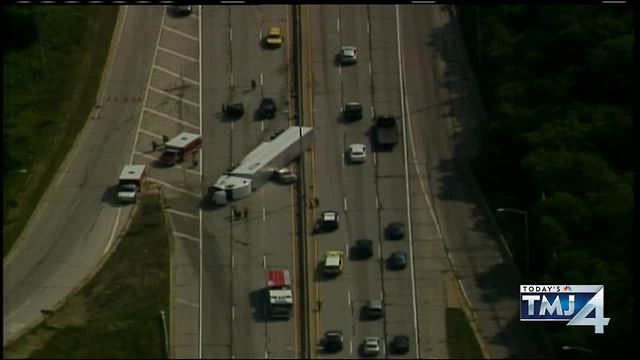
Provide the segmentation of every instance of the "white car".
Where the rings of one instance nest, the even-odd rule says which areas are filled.
[[[380,351],[380,339],[377,337],[366,337],[364,341],[362,351],[363,349],[363,355],[368,356],[375,356],[379,355]]]
[[[350,144],[349,147],[348,153],[349,161],[355,163],[361,163],[366,161],[366,149],[365,145],[361,144]]]
[[[341,62],[344,64],[351,64],[356,63],[357,59],[357,51],[356,47],[352,46],[343,46],[341,49],[340,56]]]

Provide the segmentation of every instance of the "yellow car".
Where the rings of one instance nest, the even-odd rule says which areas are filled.
[[[278,27],[270,27],[268,33],[266,40],[266,44],[270,46],[279,47],[282,43],[282,36],[283,38],[282,30]]]
[[[324,257],[324,273],[328,275],[334,275],[341,274],[342,270],[343,258],[343,251],[327,251]]]

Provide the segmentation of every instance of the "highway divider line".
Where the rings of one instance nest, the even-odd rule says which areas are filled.
[[[203,211],[201,206],[199,209],[199,235],[200,239],[199,244],[199,268],[198,291],[198,357],[202,359],[202,335],[203,321],[202,317],[203,311],[203,243],[204,239],[203,226]],[[199,134],[203,134],[202,124],[203,116],[203,110],[202,101],[203,97],[202,80],[202,59],[203,55],[202,48],[202,16],[203,6],[199,4],[198,9],[199,17],[198,15],[199,57],[199,102],[201,106],[199,106]],[[200,186],[202,189],[203,179],[204,146],[200,152],[199,164],[200,176]]]
[[[405,79],[403,58],[401,42],[400,27],[400,17],[398,5],[395,5],[396,23],[397,49],[399,70],[401,109],[401,114],[403,131],[403,150],[405,177],[405,184],[407,211],[409,240],[410,245],[409,248],[410,255],[412,295],[413,315],[415,334],[416,354],[416,358],[420,358],[420,349],[419,334],[417,314],[416,291],[415,278],[415,268],[413,252],[413,236],[411,218],[411,205],[409,181],[408,166],[407,143],[407,134],[406,117],[409,111],[405,111],[406,102],[405,91]]]
[[[176,236],[178,236],[186,239],[191,240],[195,242],[200,242],[200,239],[197,237],[196,237],[182,233],[175,231],[172,233]]]
[[[114,224],[111,231],[107,245],[104,250],[103,255],[107,253],[111,247],[113,242],[115,238],[117,228],[119,224],[122,208],[118,208],[117,210],[116,217]]]

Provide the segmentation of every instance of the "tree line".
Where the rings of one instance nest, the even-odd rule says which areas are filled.
[[[588,348],[603,356],[621,355],[629,349],[633,301],[632,246],[633,183],[632,110],[633,11],[627,5],[561,6],[504,5],[500,6],[461,6],[457,8],[471,62],[478,79],[488,121],[484,131],[485,147],[473,164],[488,201],[494,208],[511,207],[527,211],[529,220],[529,249],[530,271],[527,277],[528,282],[556,284],[603,284],[605,288],[605,316],[612,318],[603,335],[593,335],[593,328],[552,327],[553,338],[559,347],[565,345]],[[521,265],[525,255],[522,219],[502,212],[498,218],[504,232],[511,238],[517,263]]]

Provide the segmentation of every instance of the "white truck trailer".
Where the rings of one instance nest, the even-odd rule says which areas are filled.
[[[267,272],[267,285],[269,301],[269,317],[276,319],[288,319],[291,317],[293,308],[293,295],[291,287],[291,282],[289,270],[271,270]]]
[[[299,127],[295,126],[289,128],[270,141],[263,142],[246,156],[238,166],[222,175],[208,190],[212,202],[217,205],[224,205],[232,201],[246,197],[270,179],[282,168],[291,162],[315,143],[315,134],[312,127]]]
[[[145,165],[126,165],[122,171],[119,180],[119,184],[117,196],[119,201],[127,203],[135,202],[138,194],[141,190],[143,182],[148,172],[148,167]]]

